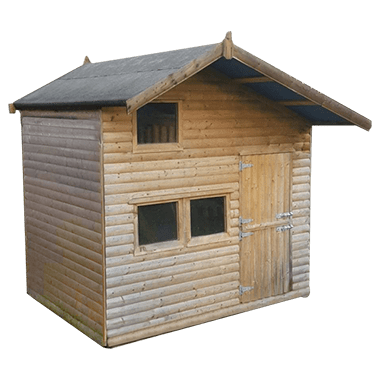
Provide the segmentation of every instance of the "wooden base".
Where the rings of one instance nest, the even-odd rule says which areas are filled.
[[[292,291],[285,294],[256,301],[249,303],[239,304],[201,315],[149,328],[108,339],[107,343],[107,347],[112,347],[159,335],[170,332],[193,326],[225,317],[244,312],[256,309],[292,299],[300,297],[307,297],[310,293],[310,288],[308,287],[296,291]]]

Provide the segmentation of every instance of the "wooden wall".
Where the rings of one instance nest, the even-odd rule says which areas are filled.
[[[104,319],[103,296],[103,251],[101,181],[100,126],[100,112],[41,112],[23,111],[22,116],[23,160],[24,180],[27,277],[27,288],[29,294],[59,314],[95,340],[102,344]]]
[[[133,153],[132,116],[126,114],[126,108],[106,108],[102,110],[105,208],[107,325],[108,346],[115,345],[187,326],[260,306],[264,304],[239,304],[239,259],[238,218],[240,213],[239,174],[238,168],[239,154],[294,152],[292,196],[294,214],[292,236],[293,291],[288,295],[265,301],[271,303],[308,294],[310,175],[310,152],[311,128],[304,121],[277,105],[251,92],[209,68],[196,75],[159,98],[161,100],[181,100],[182,150],[173,152]],[[181,246],[164,251],[145,254],[135,254],[136,219],[138,199],[156,199],[162,196],[185,198],[201,192],[209,194],[213,191],[228,194],[229,236],[219,241],[193,245],[186,242]]]

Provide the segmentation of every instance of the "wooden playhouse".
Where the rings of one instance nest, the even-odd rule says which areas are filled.
[[[20,111],[22,124],[25,226],[28,294],[64,318],[101,345],[111,347],[279,302],[309,295],[310,156],[312,125],[356,125],[366,130],[371,129],[371,121],[275,68],[233,44],[229,34],[218,44],[92,64],[87,58],[82,66],[10,105],[10,112]]]

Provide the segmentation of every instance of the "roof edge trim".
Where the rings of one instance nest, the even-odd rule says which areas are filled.
[[[235,45],[233,47],[233,56],[244,64],[251,67],[262,74],[270,78],[284,86],[300,95],[345,119],[351,123],[365,130],[370,131],[372,124],[371,120],[368,119],[345,106],[330,98],[298,80],[260,59]]]
[[[176,72],[172,74],[131,98],[126,101],[127,113],[129,114],[151,101],[168,91],[205,68],[218,59],[223,55],[224,41],[221,42],[212,49],[184,66]]]

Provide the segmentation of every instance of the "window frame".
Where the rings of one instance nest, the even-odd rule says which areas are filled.
[[[177,114],[177,123],[176,130],[177,142],[158,143],[140,144],[138,142],[137,114],[138,110],[135,110],[132,114],[132,128],[133,132],[132,145],[133,153],[139,153],[162,152],[180,151],[183,150],[182,137],[182,101],[177,99],[175,100],[166,99],[164,100],[155,100],[146,104],[155,103],[171,103],[176,104]]]
[[[230,196],[233,191],[228,192],[226,191],[222,193],[218,192],[198,195],[177,196],[169,197],[164,200],[158,200],[152,195],[153,200],[149,201],[149,196],[145,202],[141,201],[134,204],[135,208],[135,218],[134,223],[135,237],[134,241],[135,243],[134,252],[135,256],[140,255],[165,252],[166,251],[185,251],[194,247],[224,242],[230,240],[232,235],[231,218],[231,211],[230,206],[231,198]],[[143,245],[139,246],[138,226],[138,207],[143,206],[157,204],[171,203],[172,202],[177,202],[177,240],[168,241]],[[225,231],[220,233],[213,234],[194,237],[191,236],[191,212],[190,201],[198,199],[216,198],[217,197],[225,197],[224,215]]]
[[[183,236],[182,232],[183,228],[183,221],[181,217],[183,214],[183,203],[181,199],[173,199],[171,200],[146,202],[136,205],[135,229],[135,251],[134,249],[136,255],[144,254],[159,251],[163,251],[172,249],[176,249],[180,248],[184,246]],[[176,214],[177,220],[177,240],[172,240],[142,245],[140,245],[139,240],[139,235],[138,206],[147,206],[151,205],[160,204],[173,203],[174,201],[177,205],[177,210]]]

